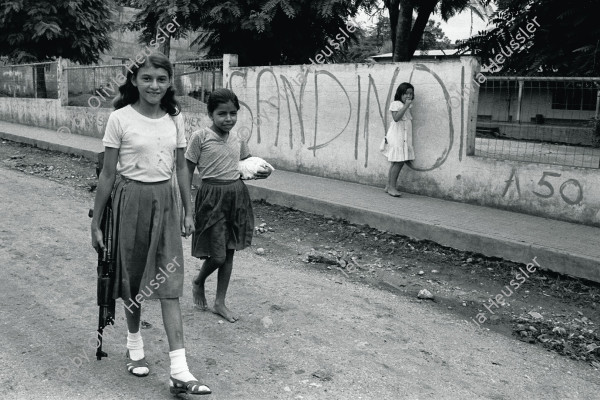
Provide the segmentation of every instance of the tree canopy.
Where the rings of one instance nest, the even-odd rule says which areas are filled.
[[[456,14],[466,9],[473,7],[473,3],[478,3],[487,4],[490,0],[382,0],[389,13],[391,28],[391,33],[393,45],[393,61],[409,61],[418,47],[430,17],[432,13],[438,12],[444,21],[446,21]],[[416,12],[416,17],[413,22],[413,16]]]
[[[498,7],[491,21],[496,27],[483,32],[461,44],[461,48],[471,50],[482,58],[484,64],[503,49],[511,49],[511,41],[514,46],[516,39],[524,38],[523,31],[530,37],[522,42],[517,39],[518,47],[514,55],[510,56],[502,66],[501,74],[532,75],[588,76],[600,76],[600,25],[598,21],[598,10],[600,10],[600,0],[583,0],[573,3],[562,0],[497,0]],[[527,30],[527,25],[535,23],[535,32],[531,33]]]
[[[111,43],[109,35],[112,27],[111,18],[111,4],[103,1],[89,0],[6,0],[0,6],[0,44],[0,55],[7,56],[10,61],[19,63],[52,60],[58,57],[68,58],[73,61],[87,64],[97,62],[101,53],[110,49]]]
[[[133,2],[140,8],[140,12],[129,28],[139,29],[150,38],[162,14],[176,15],[182,30],[200,32],[193,43],[208,52],[208,56],[219,56],[225,53],[238,53],[240,65],[256,65],[308,63],[310,58],[314,58],[315,54],[328,46],[332,47],[331,40],[339,44],[339,38],[343,33],[344,41],[356,41],[357,37],[352,28],[349,32],[347,26],[348,20],[356,15],[360,7],[369,2],[361,0],[233,0],[225,2],[217,0],[151,0]]]
[[[364,62],[370,57],[382,53],[392,52],[392,43],[390,33],[390,25],[389,18],[380,14],[375,25],[371,28],[366,30],[361,28],[357,30],[358,42],[349,46],[339,53],[339,56],[335,58],[335,62]],[[421,40],[419,43],[418,50],[450,49],[455,47],[442,30],[439,23],[429,20],[427,25],[424,30]]]
[[[440,27],[441,23],[430,19],[426,27],[425,28],[417,49],[420,50],[450,49],[454,48],[449,38],[448,38]]]
[[[168,15],[170,19],[174,13],[182,26],[182,32],[186,30],[201,32],[192,44],[199,45],[211,56],[219,56],[224,53],[238,53],[240,65],[296,64],[305,63],[323,49],[335,47],[336,53],[330,60],[359,60],[364,52],[376,46],[369,32],[348,30],[348,23],[361,9],[370,12],[382,6],[380,0],[232,0],[225,2],[213,0],[128,0],[127,3],[141,10],[129,26],[130,29],[142,30],[142,39],[150,40],[163,15]],[[384,0],[383,4],[390,14],[389,38],[393,42],[394,61],[408,61],[418,47],[440,46],[438,41],[445,42],[444,47],[450,46],[437,31],[438,26],[428,25],[430,14],[438,11],[444,20],[472,5],[474,0]],[[368,42],[361,51],[349,43],[357,43],[361,39]],[[343,45],[339,34],[345,35]],[[418,16],[413,22],[413,12]],[[428,33],[422,41],[423,32]]]

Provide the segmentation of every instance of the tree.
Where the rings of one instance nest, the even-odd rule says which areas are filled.
[[[1,2],[0,11],[0,43],[9,45],[0,47],[0,56],[7,56],[10,62],[20,63],[49,61],[61,57],[85,64],[97,62],[102,52],[110,49],[111,9],[104,1],[86,0],[9,0]],[[37,88],[40,95],[46,97],[44,67],[40,65],[37,69]]]
[[[393,61],[410,61],[411,58],[418,46],[431,14],[436,11],[440,14],[443,20],[446,21],[453,16],[468,7],[470,0],[383,0],[384,5],[388,10],[390,19],[393,49]],[[489,0],[478,0],[484,5],[489,4]],[[416,12],[417,16],[413,24],[413,13]]]
[[[488,20],[495,10],[487,3],[475,0],[471,0],[467,8],[470,13],[470,26],[469,37],[473,37],[473,19],[474,15],[478,16],[481,20],[485,21]]]
[[[258,65],[308,63],[310,58],[314,58],[315,54],[335,42],[341,48],[338,37],[345,30],[344,41],[356,41],[356,35],[353,28],[349,31],[346,26],[348,20],[356,15],[360,7],[373,1],[355,0],[319,0],[315,1],[303,0],[233,0],[225,2],[217,0],[153,0],[149,1],[138,1],[141,10],[130,28],[141,29],[143,35],[148,34],[150,38],[162,15],[177,16],[177,20],[181,25],[181,30],[200,32],[193,44],[197,44],[211,56],[219,56],[225,53],[238,53],[240,65]]]
[[[182,26],[181,30],[201,31],[193,44],[199,44],[211,57],[227,53],[239,54],[239,65],[255,65],[304,63],[333,42],[337,43],[336,49],[347,46],[349,42],[356,43],[360,35],[347,31],[346,24],[362,8],[368,12],[377,8],[380,2],[376,0],[233,0],[225,2],[214,0],[130,0],[142,9],[129,28],[141,29],[151,37],[162,15],[176,15]],[[393,46],[394,61],[408,61],[419,45],[431,14],[437,10],[445,21],[468,6],[472,0],[383,0],[384,6],[389,10],[390,34]],[[343,47],[336,39],[342,29],[349,35]],[[413,25],[413,11],[418,14]],[[486,5],[490,0],[477,0]]]
[[[420,50],[450,49],[454,48],[449,38],[448,38],[440,27],[441,23],[433,20],[429,20],[427,25],[424,30],[421,40],[419,43],[418,48]]]
[[[0,11],[0,42],[10,45],[0,48],[0,55],[8,56],[12,62],[31,62],[52,60],[58,57],[64,57],[76,62],[87,63],[97,62],[102,52],[110,49],[111,9],[106,3],[92,0],[12,0],[3,2]]]
[[[344,45],[343,49],[335,53],[331,58],[331,62],[342,63],[353,63],[366,62],[368,58],[379,53],[383,42],[377,35],[373,34],[373,30],[366,30],[362,28],[358,28],[356,32],[357,43],[354,43],[350,45]]]
[[[469,49],[481,57],[484,63],[504,50],[511,53],[502,66],[502,74],[532,75],[536,74],[568,76],[600,76],[600,25],[597,21],[600,0],[580,0],[576,7],[571,3],[560,0],[498,0],[498,8],[491,18],[495,28],[483,32],[461,44],[461,49]],[[534,32],[527,31],[528,23]],[[524,38],[523,30],[529,38]]]
[[[138,5],[138,0],[115,0],[116,5],[125,7],[136,8],[140,5]]]
[[[166,37],[160,48],[162,52],[168,57],[170,53],[170,43],[172,38],[177,39],[187,37],[187,30],[190,28],[192,16],[201,13],[200,1],[188,0],[179,1],[177,0],[116,0],[122,5],[138,9],[139,10],[134,19],[129,23],[125,25],[127,29],[134,31],[140,31],[139,43],[149,43],[152,39],[156,38],[160,28],[164,28],[171,21],[173,17],[177,17],[177,21],[181,26],[170,35]]]
[[[335,61],[338,62],[364,62],[370,57],[374,55],[391,51],[390,21],[385,15],[380,15],[375,26],[369,30],[359,29],[357,33],[359,42],[346,48]],[[440,23],[430,20],[425,28],[418,49],[423,50],[448,49],[455,48],[440,27]]]

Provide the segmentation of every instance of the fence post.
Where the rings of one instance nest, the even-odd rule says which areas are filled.
[[[523,94],[524,82],[523,80],[518,80],[518,98],[517,111],[517,115],[516,122],[520,124],[521,122],[521,118],[522,98]]]
[[[238,66],[238,54],[223,54],[223,87],[228,89],[229,85],[229,78],[231,73],[230,68]]]
[[[58,98],[60,101],[61,106],[68,106],[68,70],[66,69],[67,65],[67,60],[65,59],[59,58],[57,62],[57,78],[58,82],[57,86],[58,94]]]
[[[595,114],[595,118],[598,119],[600,118],[600,84],[596,83],[596,84],[598,88],[597,93],[597,97]]]
[[[34,98],[38,99],[37,98],[37,83],[38,85],[37,78],[37,68],[35,65],[33,68],[33,80]]]
[[[15,85],[16,80],[14,72],[14,67],[11,66],[11,73],[10,77],[11,77],[13,81],[11,87],[12,85],[13,97],[16,97],[16,83]]]

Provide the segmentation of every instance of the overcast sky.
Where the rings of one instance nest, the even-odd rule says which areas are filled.
[[[435,14],[430,17],[437,22],[441,22],[441,28],[449,39],[454,43],[455,40],[463,39],[467,39],[469,35],[471,20],[471,16],[469,11],[466,11],[451,18],[446,22],[442,21],[439,15]],[[482,21],[477,15],[473,15],[473,35],[480,31],[486,29],[487,22]]]

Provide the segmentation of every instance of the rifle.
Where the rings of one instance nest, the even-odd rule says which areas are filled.
[[[97,346],[96,356],[98,361],[109,355],[102,350],[102,341],[104,329],[109,324],[114,325],[115,319],[115,301],[112,296],[116,272],[115,268],[113,250],[113,224],[112,195],[107,201],[100,223],[100,227],[103,235],[104,252],[100,248],[98,252],[97,281],[97,304],[99,307],[99,312]],[[104,152],[98,154],[98,165],[96,171],[98,178],[102,169]],[[90,218],[94,216],[91,208],[88,214]]]

